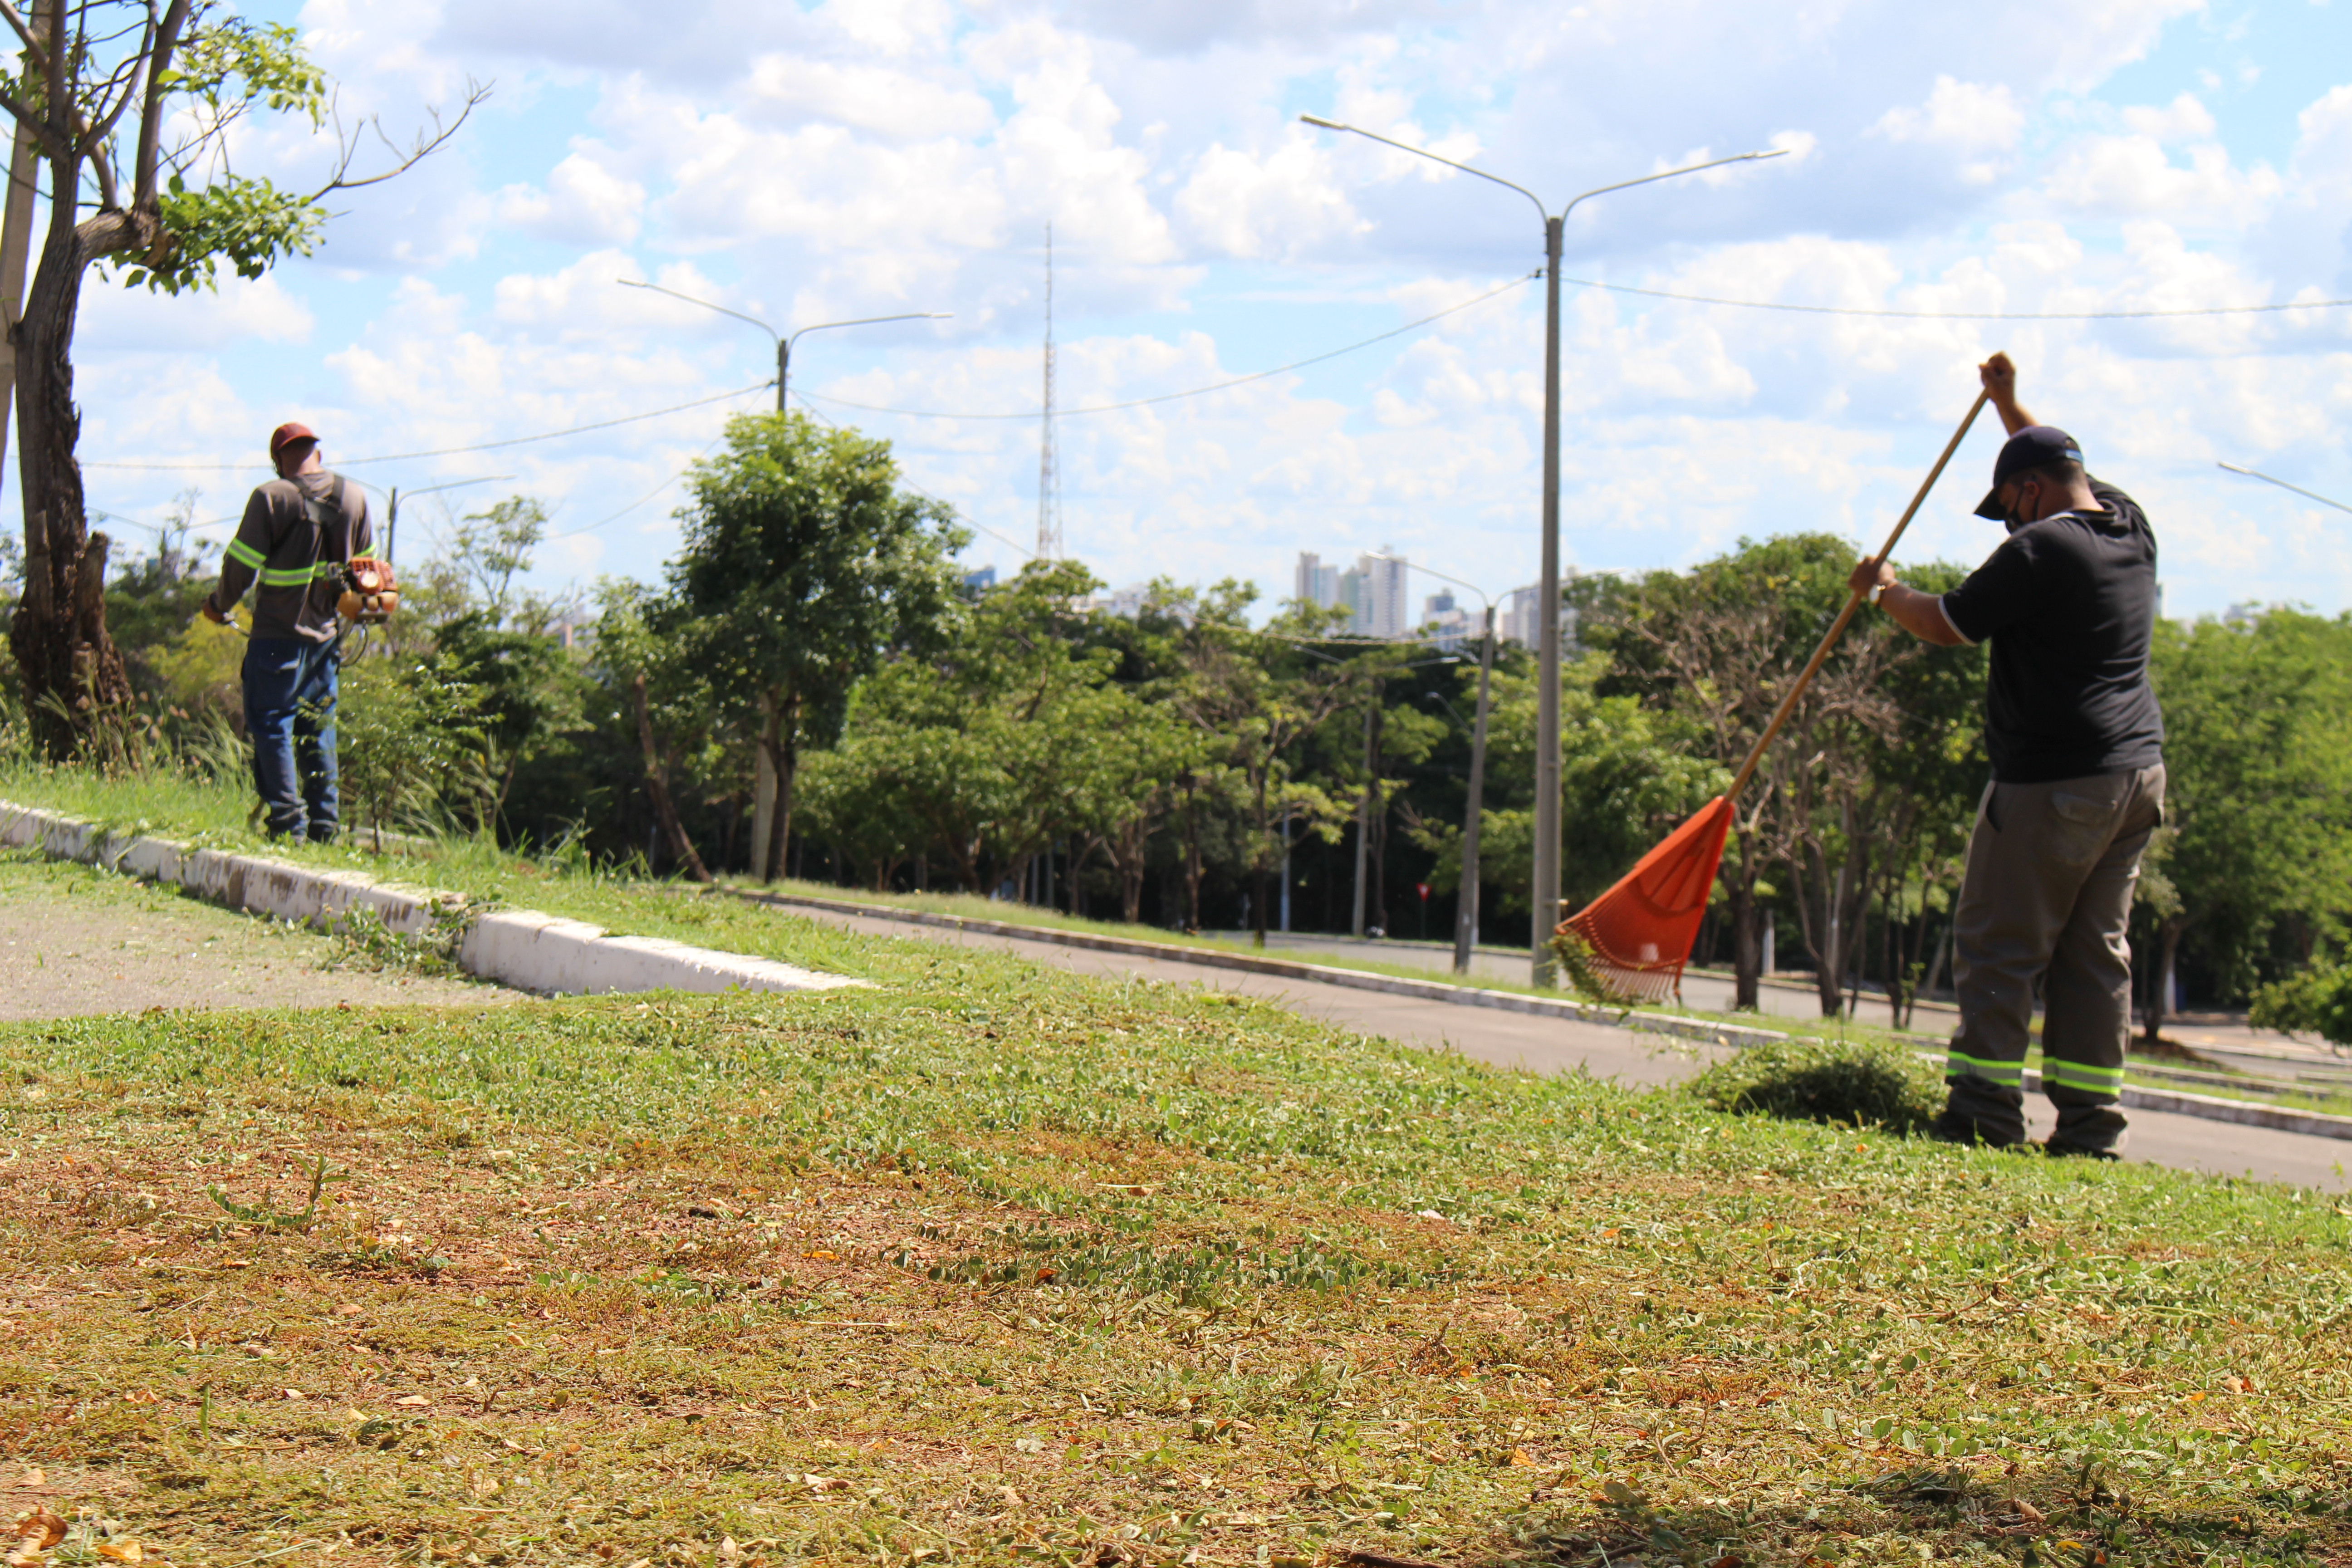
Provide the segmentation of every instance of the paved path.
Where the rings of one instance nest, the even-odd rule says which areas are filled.
[[[2167,1040],[2187,1046],[2221,1068],[2248,1074],[2325,1085],[2352,1085],[2352,1057],[2323,1044],[2251,1026],[2242,1016],[2214,1013],[2193,1013],[2167,1019],[2163,1032]],[[1319,956],[1375,960],[1389,964],[1451,973],[1451,946],[1401,940],[1374,941],[1320,933],[1268,933],[1268,950],[1310,961]],[[1766,979],[1759,987],[1759,1013],[1774,1016],[1818,1020],[1822,1015],[1817,993],[1809,977]],[[1733,1009],[1734,984],[1727,973],[1686,972],[1682,991],[1686,1005],[1700,1011],[1728,1013]],[[1472,978],[1525,983],[1529,979],[1530,961],[1523,952],[1483,949],[1473,953]],[[1957,1010],[1950,1003],[1924,1000],[1915,1007],[1910,1032],[1941,1039],[1957,1025]],[[1864,1023],[1888,1027],[1888,1012],[1884,997],[1864,993],[1856,1014]],[[1219,937],[1239,947],[1248,945],[1248,932],[1218,932]]]
[[[490,1005],[527,1000],[522,994],[459,977],[428,978],[399,971],[321,967],[334,957],[332,942],[320,933],[232,912],[162,888],[87,868],[0,855],[0,1019],[27,1019],[172,1010],[443,1005]]]
[[[1031,940],[793,908],[778,913],[814,920],[868,935],[1001,950],[1076,973],[1188,984],[1267,998],[1308,1016],[1360,1033],[1454,1049],[1481,1061],[1548,1072],[1581,1070],[1630,1084],[1670,1083],[1696,1072],[1706,1058],[1705,1048],[1638,1032],[1214,968],[1181,960],[1093,951]],[[2352,1142],[2143,1110],[2132,1112],[2132,1158],[2214,1173],[2253,1176],[2335,1191],[2352,1190]],[[2052,1117],[2047,1102],[2035,1096],[2029,1108],[2037,1137],[2047,1133]]]

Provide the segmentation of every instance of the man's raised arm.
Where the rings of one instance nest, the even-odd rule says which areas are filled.
[[[2002,421],[2007,434],[2011,435],[2037,422],[2016,400],[2016,369],[2005,353],[1997,352],[1979,366],[1980,382]]]

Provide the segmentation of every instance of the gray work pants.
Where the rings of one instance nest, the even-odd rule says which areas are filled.
[[[2141,770],[2034,784],[1990,783],[1980,800],[1955,919],[1955,982],[1960,1017],[1948,1056],[1948,1100],[1943,1124],[2000,1144],[2024,1139],[2022,1073],[2037,987],[2044,1003],[2042,1089],[2059,1113],[2053,1145],[2083,1151],[2119,1152],[2126,1124],[2119,1102],[2131,1008],[2131,967],[2126,929],[2143,850],[2162,816],[2167,774],[2161,763]]]

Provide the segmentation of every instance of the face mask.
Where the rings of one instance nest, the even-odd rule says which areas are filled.
[[[2022,527],[2036,520],[2024,515],[2019,509],[2023,503],[2023,489],[2021,486],[2018,504],[2009,509],[2005,519],[2007,532],[2013,533]]]

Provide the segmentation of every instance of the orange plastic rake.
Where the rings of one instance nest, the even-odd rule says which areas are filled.
[[[1555,929],[1563,957],[1583,983],[1629,1001],[1660,1001],[1679,992],[1679,983],[1705,911],[1738,797],[1831,651],[1841,638],[1864,600],[1857,592],[1848,601],[1777,707],[1724,795],[1715,798],[1648,853],[1612,888]],[[1874,559],[1882,563],[1893,552],[1989,398],[1979,394]]]

